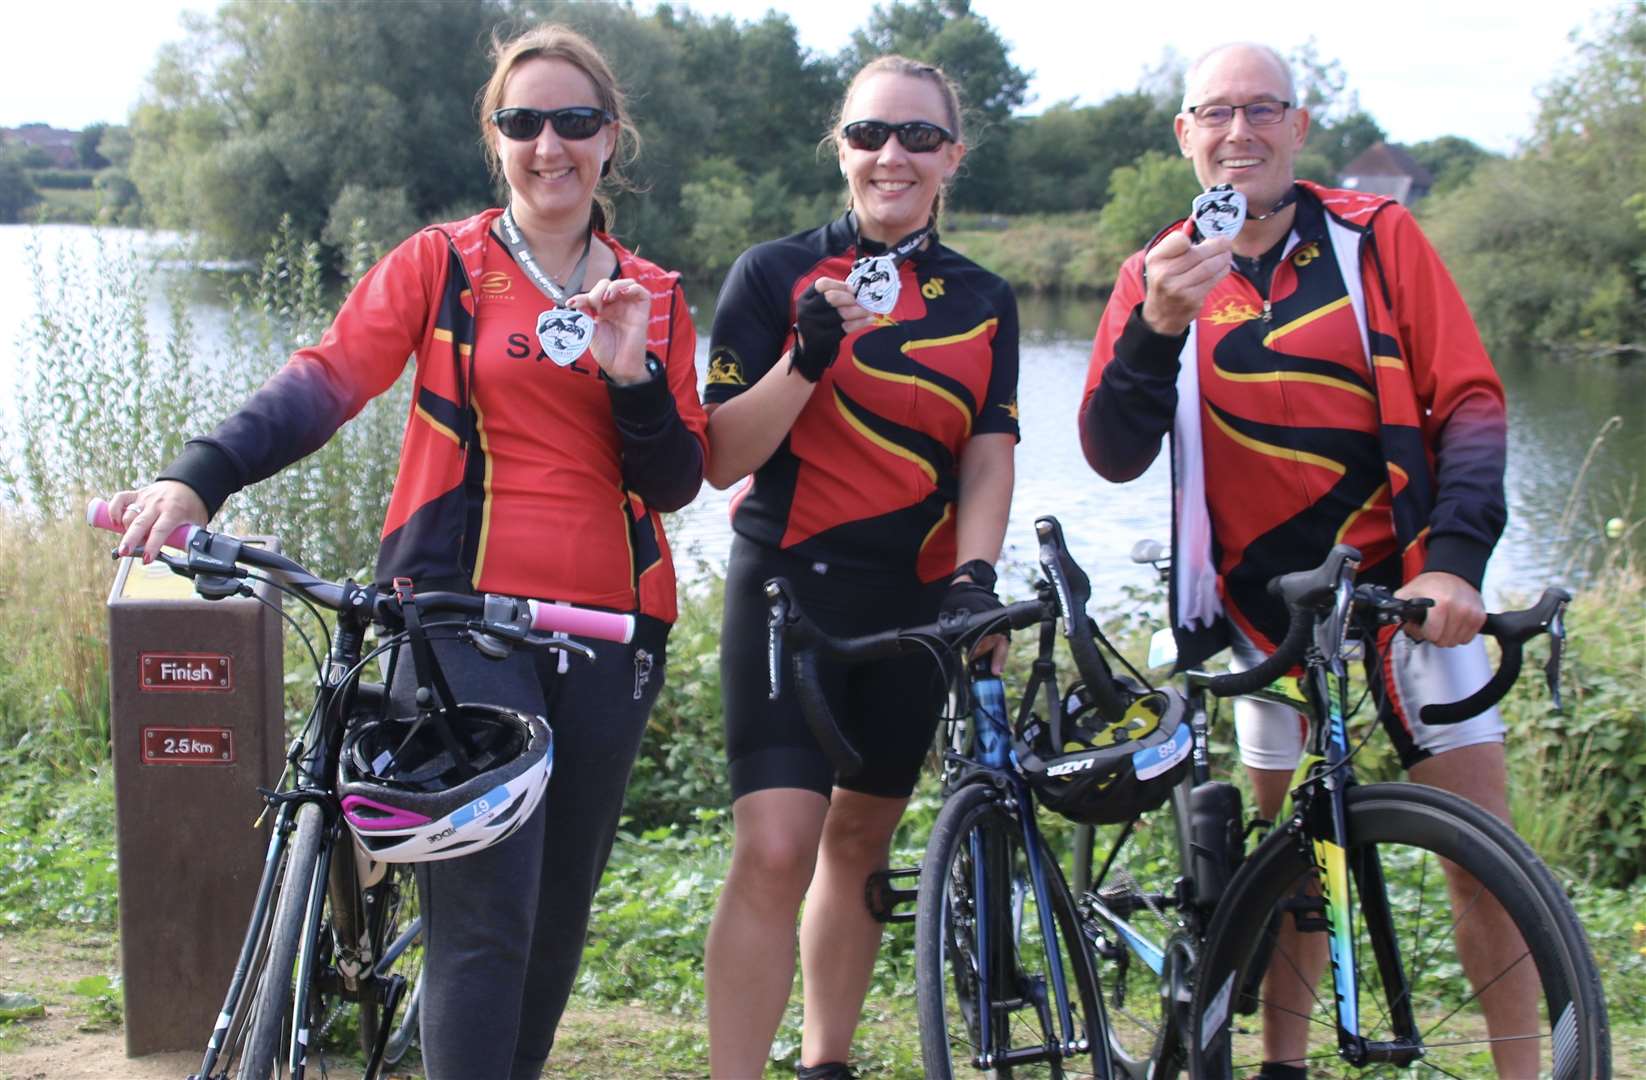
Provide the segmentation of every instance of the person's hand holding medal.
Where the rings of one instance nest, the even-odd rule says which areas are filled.
[[[587,348],[600,368],[616,385],[627,385],[644,381],[650,377],[646,362],[646,344],[651,311],[651,294],[646,287],[630,279],[609,280],[603,278],[587,291],[570,298],[566,306],[593,319],[593,329]]]
[[[794,327],[794,344],[790,354],[791,368],[811,383],[816,383],[833,362],[845,337],[874,325],[878,316],[862,306],[855,291],[845,280],[819,277],[803,294],[797,305]]]
[[[1143,321],[1157,333],[1170,336],[1183,334],[1198,315],[1208,294],[1231,270],[1234,239],[1245,222],[1247,203],[1244,195],[1227,184],[1218,185],[1195,198],[1189,218],[1150,249],[1144,259],[1146,294],[1142,310]]]

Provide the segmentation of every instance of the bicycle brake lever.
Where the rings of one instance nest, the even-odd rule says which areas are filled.
[[[1550,655],[1544,667],[1545,678],[1551,695],[1551,701],[1556,711],[1563,711],[1560,690],[1560,664],[1565,639],[1564,618],[1564,605],[1562,605],[1551,619],[1548,628],[1550,640]]]
[[[767,658],[768,663],[769,700],[775,701],[779,699],[782,689],[782,645],[784,632],[790,620],[790,601],[783,583],[775,579],[765,583],[765,593],[769,602]]]

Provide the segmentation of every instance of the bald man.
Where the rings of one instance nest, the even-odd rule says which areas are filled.
[[[1106,479],[1120,483],[1142,475],[1171,435],[1174,501],[1172,618],[1180,665],[1192,667],[1227,645],[1239,670],[1256,665],[1284,637],[1288,612],[1265,588],[1272,576],[1317,566],[1336,542],[1352,543],[1364,554],[1359,578],[1434,601],[1425,622],[1380,636],[1370,670],[1381,718],[1413,780],[1452,790],[1508,820],[1502,723],[1495,709],[1456,726],[1428,727],[1416,718],[1422,703],[1459,699],[1485,682],[1490,668],[1478,633],[1484,618],[1480,579],[1507,517],[1503,489],[1505,417],[1502,387],[1452,279],[1408,212],[1388,199],[1297,181],[1293,165],[1310,129],[1287,63],[1270,47],[1241,43],[1215,48],[1192,65],[1174,131],[1202,186],[1231,185],[1248,203],[1244,224],[1232,235],[1204,236],[1185,221],[1169,227],[1124,263],[1097,332],[1079,423],[1086,459]],[[1496,903],[1459,921],[1458,948],[1470,977],[1497,981],[1481,997],[1491,1034],[1500,1039],[1539,1030],[1533,974],[1517,935]],[[1274,961],[1264,986],[1264,1080],[1303,1078],[1317,974],[1325,965],[1325,937],[1288,931],[1279,948],[1295,951],[1297,969]],[[1302,751],[1302,719],[1282,707],[1241,701],[1235,706],[1238,740],[1263,818],[1278,814]],[[1513,1039],[1492,1043],[1502,1076],[1537,1076],[1540,1047]],[[1473,882],[1449,878],[1455,899]]]

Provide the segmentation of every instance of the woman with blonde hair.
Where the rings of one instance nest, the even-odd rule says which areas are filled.
[[[761,1074],[793,985],[797,914],[805,901],[798,941],[804,988],[804,1029],[797,1075],[812,1080],[852,1076],[848,1063],[882,928],[864,902],[866,880],[887,865],[889,845],[934,734],[940,701],[929,663],[907,658],[823,673],[834,712],[866,760],[861,773],[840,779],[809,731],[792,696],[767,701],[763,580],[785,575],[808,614],[830,634],[861,634],[999,606],[992,589],[1013,487],[1018,353],[1016,305],[1008,285],[938,242],[935,229],[942,193],[964,157],[959,100],[951,82],[933,66],[890,55],[864,66],[850,84],[831,134],[849,193],[848,212],[826,226],[752,247],[733,266],[716,305],[707,389],[710,481],[719,487],[752,476],[733,502],[734,540],[726,584],[721,671],[735,830],[733,860],[709,935],[706,966],[712,1076],[739,1080]],[[997,670],[1005,642],[993,639]]]
[[[706,425],[696,392],[693,325],[676,276],[636,256],[610,236],[602,192],[620,184],[636,138],[609,64],[587,39],[550,23],[494,45],[495,68],[479,100],[484,151],[507,190],[506,206],[421,230],[365,274],[318,345],[303,349],[210,436],[193,440],[153,485],[117,496],[112,509],[127,526],[121,547],[151,560],[175,524],[206,522],[228,496],[314,450],[417,357],[412,400],[378,558],[378,582],[409,578],[418,590],[462,589],[567,602],[636,614],[635,640],[626,646],[592,640],[596,660],[562,666],[551,653],[520,651],[495,662],[460,640],[433,643],[455,697],[545,716],[553,729],[554,765],[542,804],[510,838],[462,857],[416,864],[425,939],[422,1053],[433,1080],[521,1080],[541,1074],[576,974],[593,897],[614,837],[626,781],[663,678],[666,637],[676,614],[674,573],[659,514],[689,503],[701,485]],[[400,663],[392,693],[402,710],[413,709],[414,664]]]

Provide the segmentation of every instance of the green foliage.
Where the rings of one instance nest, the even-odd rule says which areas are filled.
[[[76,997],[83,1016],[81,1031],[92,1031],[118,1027],[123,1021],[123,989],[119,976],[93,975],[77,980],[68,988]]]
[[[1097,209],[1107,200],[1113,171],[1134,162],[1143,152],[1176,153],[1172,124],[1176,103],[1164,104],[1141,91],[1116,95],[1098,106],[1076,107],[1068,103],[1056,105],[1037,116],[1012,121],[1008,171],[1013,178],[1013,205],[1025,212],[1061,212]]]
[[[1476,166],[1465,184],[1426,207],[1426,221],[1490,341],[1553,344],[1593,353],[1639,346],[1646,335],[1646,228],[1635,227],[1646,167],[1646,6],[1636,1],[1605,13],[1578,47],[1574,68],[1551,84],[1543,96],[1533,143],[1519,158]]]
[[[1431,191],[1434,195],[1454,191],[1466,182],[1479,164],[1499,157],[1467,139],[1457,136],[1447,135],[1405,147],[1412,158],[1430,172],[1434,182]]]
[[[341,190],[332,205],[321,239],[333,249],[347,253],[357,244],[363,244],[372,262],[380,258],[396,245],[423,225],[403,187],[371,189],[359,184],[347,183]],[[348,275],[357,278],[359,270]]]
[[[78,163],[82,169],[94,171],[108,166],[112,163],[99,152],[99,146],[110,125],[101,122],[89,125],[80,131],[75,142]]]
[[[1646,882],[1646,817],[1646,718],[1639,704],[1646,699],[1646,629],[1640,614],[1646,607],[1646,575],[1627,563],[1610,567],[1576,599],[1566,619],[1571,635],[1563,664],[1564,713],[1555,713],[1539,680],[1524,676],[1501,708],[1512,736],[1508,743],[1515,778],[1511,787],[1517,825],[1548,862],[1593,881],[1619,886]]]
[[[755,202],[735,164],[723,158],[710,158],[694,170],[694,178],[681,188],[682,211],[691,223],[688,239],[694,253],[693,263],[707,273],[716,276],[723,274],[747,245]]]
[[[9,928],[39,927],[57,923],[114,929],[117,883],[113,854],[113,787],[106,767],[85,775],[53,775],[18,749],[0,750],[5,779],[0,788],[0,807],[5,825],[0,830],[0,923]]]
[[[32,172],[32,178],[36,186],[40,188],[82,190],[92,189],[95,173],[90,170],[48,169],[37,169]]]
[[[1165,226],[1186,216],[1190,204],[1201,188],[1189,163],[1179,156],[1168,152],[1148,151],[1133,164],[1117,168],[1110,177],[1110,198],[1100,217],[1106,255],[1116,269],[1124,258],[1140,248]]]
[[[21,333],[15,405],[19,426],[16,457],[0,461],[0,488],[13,504],[31,508],[44,520],[74,518],[91,494],[108,494],[128,486],[136,476],[150,476],[178,452],[188,432],[204,424],[202,393],[196,384],[189,317],[180,293],[169,297],[173,324],[164,342],[150,335],[147,279],[132,248],[111,235],[99,234],[89,263],[65,253],[48,272],[37,236],[26,247],[36,315]]]
[[[707,565],[698,566],[698,577],[708,585],[682,592],[679,618],[670,634],[666,680],[643,737],[641,752],[631,775],[624,811],[642,828],[692,822],[700,808],[723,809],[730,804],[726,779],[719,668],[719,631],[725,581]]]
[[[1090,293],[1110,287],[1119,261],[1109,259],[1095,212],[1024,216],[1010,219],[1010,223],[958,214],[944,235],[945,243],[1021,289],[1073,293]]]
[[[894,0],[876,7],[867,25],[853,34],[851,45],[840,56],[840,70],[847,78],[875,56],[896,53],[939,66],[956,83],[967,115],[963,127],[969,152],[954,186],[954,206],[965,209],[1005,209],[1014,195],[1008,164],[1007,125],[1011,112],[1026,100],[1029,74],[1012,64],[1006,43],[989,22],[971,11],[969,0]]]
[[[159,224],[197,229],[229,253],[246,255],[261,249],[288,213],[299,238],[318,238],[346,184],[373,190],[403,188],[418,220],[432,220],[448,207],[483,204],[491,187],[477,147],[471,102],[490,70],[481,45],[500,13],[492,3],[388,5],[356,1],[327,4],[262,4],[233,0],[207,19],[196,20],[188,42],[164,49],[144,99],[134,114],[132,176]]]
[[[21,159],[21,154],[10,147],[0,147],[0,224],[10,224],[21,220],[28,209],[39,201],[39,195]]]

